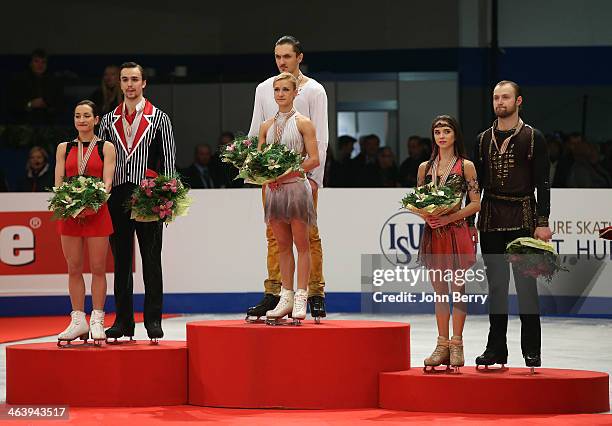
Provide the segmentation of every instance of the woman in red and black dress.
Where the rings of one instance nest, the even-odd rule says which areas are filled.
[[[431,127],[433,146],[431,158],[419,166],[417,180],[419,186],[431,182],[452,187],[464,197],[467,193],[466,205],[462,208],[460,204],[453,211],[441,216],[429,216],[420,242],[419,255],[422,263],[434,274],[429,273],[436,296],[443,296],[436,299],[435,308],[438,336],[436,349],[424,362],[426,369],[445,364],[458,368],[464,365],[462,336],[466,315],[466,302],[453,302],[452,324],[453,336],[449,339],[450,304],[442,298],[449,295],[448,283],[444,278],[451,271],[455,279],[450,281],[452,294],[463,294],[465,282],[461,274],[475,264],[475,244],[470,233],[465,219],[480,211],[480,197],[474,164],[465,158],[465,150],[459,125],[456,119],[447,115],[442,115],[435,118]]]
[[[106,258],[109,246],[108,237],[114,232],[107,205],[105,203],[97,212],[83,211],[77,218],[58,221],[58,232],[61,237],[62,249],[67,262],[69,278],[69,291],[72,308],[70,325],[58,337],[58,346],[60,341],[70,341],[81,337],[84,341],[89,337],[90,328],[93,341],[99,342],[105,339],[104,328],[104,307],[107,287],[106,278]],[[55,186],[62,185],[64,178],[82,175],[102,178],[107,192],[111,190],[115,164],[115,149],[112,143],[99,140],[94,133],[94,127],[99,121],[96,105],[92,101],[85,100],[78,103],[74,112],[74,123],[79,135],[74,141],[61,143],[57,148],[55,178]],[[83,256],[85,243],[87,246],[92,276],[91,290],[93,305],[90,323],[86,321],[84,309],[85,287],[83,276]]]

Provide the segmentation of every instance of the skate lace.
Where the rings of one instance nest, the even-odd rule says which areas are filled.
[[[306,302],[307,302],[306,298],[300,297],[295,297],[294,302],[294,306],[297,311],[304,310],[306,307]]]
[[[102,325],[103,327],[104,319],[105,318],[96,318],[92,317],[90,321],[90,324],[93,325]]]
[[[279,308],[281,309],[286,307],[290,305],[291,300],[289,299],[281,298],[278,303],[277,308]]]
[[[75,329],[81,325],[80,317],[73,313],[71,315],[71,321],[68,326],[61,334],[68,334],[72,333]]]
[[[439,344],[438,344],[434,350],[432,354],[432,356],[441,356],[445,355],[445,352],[446,346]]]

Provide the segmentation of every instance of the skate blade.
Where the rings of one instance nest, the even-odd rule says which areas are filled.
[[[263,324],[267,321],[261,317],[255,317],[246,315],[245,322],[251,324]]]
[[[150,338],[150,344],[153,345],[159,345],[159,338]]]
[[[266,325],[277,326],[281,326],[294,325],[294,324],[293,320],[291,320],[284,318],[267,318],[265,322]]]
[[[102,345],[105,341],[106,343],[106,338],[102,339],[94,339],[94,346],[98,347],[102,347]]]
[[[446,365],[446,367],[440,366],[424,366],[423,368],[423,372],[427,374],[444,374],[448,372],[451,370],[450,366]]]
[[[88,341],[84,341],[81,343],[73,344],[72,342],[76,340],[78,340],[78,337],[77,339],[69,340],[58,340],[57,345],[58,348],[63,348],[61,349],[68,348],[78,348],[83,347],[90,346],[90,343]]]
[[[504,364],[500,364],[499,368],[496,363],[491,365],[476,365],[475,367],[476,371],[483,373],[489,373],[502,372],[507,370],[507,368]]]
[[[451,364],[450,369],[450,371],[449,372],[453,374],[461,374],[461,373],[460,369],[464,366],[452,366]]]
[[[314,321],[316,325],[321,324],[321,318],[323,317],[314,317]]]
[[[134,340],[133,336],[129,336],[129,340],[117,340],[121,338],[117,338],[107,337],[106,340],[106,344],[110,345],[114,345],[129,344],[136,343],[136,340]],[[111,342],[110,339],[115,339]]]

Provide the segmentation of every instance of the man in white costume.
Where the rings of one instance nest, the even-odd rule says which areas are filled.
[[[306,175],[312,187],[315,209],[317,208],[318,188],[322,187],[328,141],[328,116],[327,95],[322,85],[315,80],[302,74],[299,67],[303,59],[302,45],[296,38],[287,35],[282,37],[276,42],[274,51],[276,63],[279,71],[292,73],[298,80],[298,95],[293,103],[297,111],[311,120],[316,130],[320,165]],[[253,320],[266,315],[267,311],[275,308],[279,300],[281,282],[278,252],[278,246],[271,228],[267,225],[266,234],[268,244],[267,259],[268,278],[264,281],[265,293],[264,298],[256,305],[247,309],[247,320]],[[325,284],[322,269],[322,252],[321,241],[317,226],[312,226],[310,232],[311,268],[308,289],[308,299],[311,315],[317,322],[326,315],[324,293]],[[263,122],[275,116],[279,108],[274,99],[273,84],[273,76],[258,85],[255,96],[253,116],[249,132],[250,137],[258,136],[260,127]]]

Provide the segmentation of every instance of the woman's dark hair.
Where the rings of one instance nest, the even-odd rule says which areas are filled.
[[[458,157],[463,158],[467,158],[461,129],[457,119],[449,115],[439,115],[432,121],[431,130],[431,142],[432,152],[426,170],[429,170],[439,153],[439,148],[435,141],[435,137],[434,132],[436,128],[443,127],[449,127],[453,129],[455,138],[454,145],[454,154]]]
[[[89,106],[92,110],[94,117],[99,117],[99,111],[97,106],[93,101],[86,99],[81,101],[76,104],[75,108],[81,105],[85,105]]]

